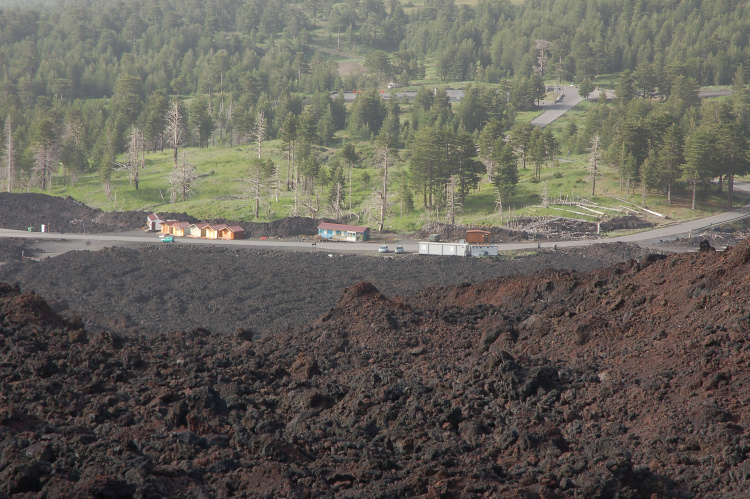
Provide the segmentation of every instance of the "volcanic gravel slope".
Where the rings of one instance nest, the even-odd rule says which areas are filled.
[[[412,294],[429,286],[456,284],[521,273],[526,274],[545,268],[587,270],[645,256],[649,253],[632,244],[599,245],[581,250],[546,251],[524,257],[485,259],[407,255],[391,258],[304,252],[273,251],[204,246],[155,244],[140,248],[108,248],[97,252],[75,251],[41,261],[16,261],[0,266],[0,282],[20,283],[23,290],[33,290],[45,299],[56,312],[84,316],[90,333],[105,329],[126,332],[163,332],[201,327],[220,333],[230,333],[240,326],[263,335],[310,322],[334,305],[343,289],[366,279],[388,294]],[[3,247],[0,240],[0,261],[21,257],[18,247],[6,248],[16,252],[3,258]]]
[[[387,297],[366,281],[347,288],[333,308],[308,325],[257,340],[241,328],[230,336],[199,329],[134,339],[107,332],[87,333],[79,320],[63,320],[36,294],[0,284],[0,494],[40,493],[57,497],[746,497],[750,484],[750,241],[726,251],[649,258],[583,274],[560,270],[447,287],[434,287],[410,297]]]

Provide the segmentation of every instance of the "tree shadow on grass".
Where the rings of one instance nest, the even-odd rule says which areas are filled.
[[[503,203],[504,207],[508,207],[514,209],[520,209],[532,205],[537,205],[541,204],[541,197],[539,193],[523,185],[518,185],[512,197]]]

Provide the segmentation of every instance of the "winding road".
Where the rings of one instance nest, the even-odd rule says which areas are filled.
[[[514,251],[538,248],[579,247],[602,243],[621,242],[635,243],[643,247],[652,247],[664,242],[697,234],[713,226],[719,225],[750,216],[750,203],[742,207],[709,217],[666,225],[647,231],[612,238],[538,243],[498,243],[499,251]],[[31,239],[36,241],[35,246],[46,252],[48,256],[55,256],[67,251],[80,250],[98,250],[104,247],[152,244],[163,244],[156,233],[148,233],[138,230],[120,233],[94,234],[63,234],[51,232],[42,233],[7,229],[0,229],[0,237],[11,238]],[[346,253],[377,254],[378,248],[381,244],[388,243],[392,252],[396,245],[404,246],[405,253],[416,253],[418,249],[418,242],[413,240],[391,241],[375,241],[360,243],[332,242],[317,242],[313,245],[310,241],[266,240],[251,239],[239,240],[211,240],[184,237],[175,239],[175,244],[211,245],[229,247],[244,247],[298,251],[319,251],[333,253]],[[743,191],[750,196],[750,182],[735,182],[735,189]]]

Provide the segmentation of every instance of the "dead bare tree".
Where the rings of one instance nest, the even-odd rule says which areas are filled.
[[[177,169],[178,165],[178,148],[181,144],[185,126],[184,119],[179,101],[173,101],[170,105],[167,111],[166,120],[167,125],[166,132],[168,139],[168,143],[173,147],[174,155],[174,168]]]
[[[3,161],[5,168],[4,168],[6,176],[7,192],[11,192],[14,183],[14,179],[16,172],[16,168],[15,153],[13,139],[13,123],[12,116],[9,114],[6,120],[4,128],[4,137],[5,137],[3,153]]]
[[[273,168],[272,179],[272,183],[273,195],[275,202],[279,203],[279,196],[281,188],[281,164],[275,164]]]
[[[339,221],[341,217],[341,203],[342,193],[345,186],[340,182],[336,182],[335,187],[334,185],[335,191],[335,195],[333,201],[333,205],[335,220]]]
[[[601,160],[600,136],[597,134],[591,139],[591,146],[589,149],[590,153],[589,158],[589,165],[590,177],[592,180],[592,196],[595,196],[596,180],[598,174],[598,164]]]
[[[266,131],[266,120],[263,111],[259,111],[257,115],[255,124],[253,130],[252,135],[257,144],[256,151],[257,149],[259,160],[262,156],[262,142],[265,137]]]
[[[420,216],[420,224],[424,230],[431,232],[438,232],[441,225],[439,211],[439,205],[436,203],[433,208],[426,207],[422,216]]]
[[[310,216],[314,221],[316,218],[316,213],[320,210],[321,206],[320,207],[319,197],[317,193],[313,194],[307,194],[306,199],[302,199],[298,201],[310,212]],[[296,190],[295,195],[296,197]]]
[[[178,194],[183,202],[193,193],[192,185],[197,178],[194,164],[188,161],[186,152],[182,151],[182,161],[173,168],[168,177],[170,197],[170,202],[175,203]]]
[[[501,223],[502,221],[503,212],[502,193],[500,189],[496,187],[494,191],[495,193],[495,203],[497,211],[501,218]]]
[[[225,111],[225,120],[228,125],[231,125],[234,112],[234,101],[230,100],[228,105]],[[234,139],[236,132],[230,127],[228,134],[229,146],[232,147],[234,143]]]
[[[456,190],[458,183],[458,176],[452,175],[448,180],[446,187],[446,200],[447,204],[446,207],[447,211],[446,214],[446,223],[455,224],[455,217],[456,213],[461,211],[461,203],[456,198]]]
[[[552,43],[546,40],[537,39],[535,42],[535,49],[537,52],[537,61],[539,65],[533,69],[544,77],[547,60],[547,56],[546,52],[548,51],[549,47],[553,45]]]
[[[387,212],[388,200],[388,172],[390,164],[393,160],[391,148],[387,143],[379,148],[376,153],[378,160],[378,165],[382,172],[383,179],[382,190],[376,193],[381,197],[380,210],[378,222],[378,230],[382,232]]]
[[[268,181],[272,176],[275,169],[273,162],[270,160],[264,160],[257,158],[253,158],[250,162],[247,181],[249,185],[249,192],[250,196],[254,201],[253,213],[255,218],[258,218],[261,204],[261,199],[267,188]]]
[[[265,206],[269,204],[262,200],[262,196],[265,189],[265,183],[259,171],[257,171],[248,179],[249,185],[248,192],[254,203],[253,210],[254,219],[259,217],[261,205]]]
[[[128,140],[128,147],[126,153],[126,165],[129,175],[130,185],[135,184],[135,189],[138,190],[139,182],[139,169],[143,168],[145,162],[144,153],[144,136],[142,131],[134,125],[130,129]]]

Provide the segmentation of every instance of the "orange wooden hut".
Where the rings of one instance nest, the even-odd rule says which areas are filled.
[[[483,244],[490,244],[491,232],[483,230],[474,229],[466,230],[466,243]]]
[[[243,228],[237,225],[232,226],[225,226],[218,231],[218,237],[222,239],[226,239],[231,240],[244,238],[245,232]]]

